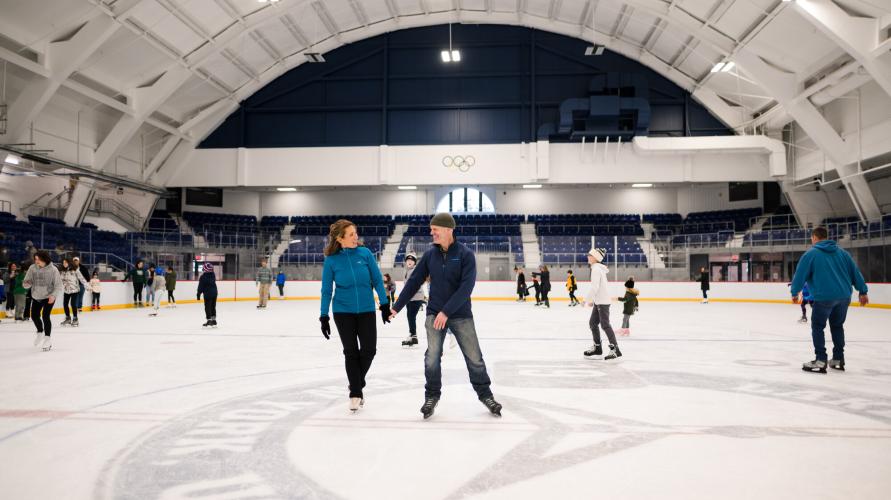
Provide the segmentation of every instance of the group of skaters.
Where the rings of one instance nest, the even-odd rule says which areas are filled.
[[[50,252],[43,250],[32,252],[23,263],[9,263],[5,274],[6,304],[7,314],[11,311],[15,322],[24,322],[31,320],[36,328],[34,344],[48,352],[52,347],[52,325],[50,315],[59,298],[62,303],[65,319],[60,326],[79,326],[79,315],[83,310],[83,298],[88,291],[91,296],[90,310],[101,310],[100,299],[102,286],[97,271],[90,273],[86,265],[82,265],[79,256],[63,257],[58,265],[54,264]]]
[[[175,293],[177,281],[177,272],[170,266],[164,267],[160,265],[147,264],[140,259],[121,282],[131,281],[133,286],[133,308],[153,307],[153,311],[149,316],[157,316],[162,296],[162,292],[166,291],[168,307],[176,308]],[[143,303],[143,291],[145,291],[145,298]]]

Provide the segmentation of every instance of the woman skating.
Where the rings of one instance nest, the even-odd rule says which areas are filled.
[[[549,270],[547,266],[543,264],[539,266],[539,272],[538,274],[540,283],[541,301],[542,304],[549,308],[550,306],[548,295],[551,289],[550,275]],[[535,276],[536,272],[532,274]]]
[[[321,307],[320,321],[322,334],[326,339],[330,339],[329,309],[333,310],[334,320],[342,343],[349,388],[349,409],[354,412],[364,405],[363,389],[366,385],[365,378],[376,352],[376,326],[374,297],[372,286],[376,290],[384,323],[389,323],[390,307],[382,276],[373,255],[367,248],[360,246],[356,226],[350,221],[341,219],[330,226],[327,246],[324,251],[325,257],[322,274]]]
[[[52,325],[50,318],[52,307],[58,297],[62,296],[63,292],[62,280],[59,271],[52,263],[49,253],[42,249],[34,254],[34,265],[30,266],[23,280],[23,286],[31,292],[32,302],[31,317],[37,329],[34,341],[35,346],[40,345],[44,351],[49,351],[52,347],[51,331]]]
[[[176,308],[176,304],[174,294],[176,286],[177,280],[177,275],[175,270],[173,270],[172,266],[168,266],[165,275],[164,273],[166,292],[167,290],[168,302],[168,307]]]
[[[523,271],[520,267],[515,267],[514,270],[517,274],[517,292],[518,297],[517,302],[525,302],[527,296],[529,296],[525,280],[525,276]]]
[[[147,280],[147,274],[144,268],[144,262],[140,260],[136,263],[136,267],[128,273],[127,277],[123,281],[131,280],[133,284],[133,299],[134,307],[142,307],[142,292]]]
[[[701,303],[704,304],[709,304],[708,292],[710,289],[710,284],[709,275],[705,268],[706,267],[700,267],[700,275],[697,281],[699,281],[703,299]]]
[[[88,284],[75,264],[68,258],[62,259],[62,266],[60,274],[62,280],[64,296],[63,299],[63,306],[66,318],[60,325],[65,326],[69,325],[75,327],[79,326],[77,301],[80,290],[80,285],[88,286]]]

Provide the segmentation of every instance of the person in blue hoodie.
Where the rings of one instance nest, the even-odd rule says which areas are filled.
[[[342,343],[349,388],[349,409],[354,413],[365,404],[363,390],[366,384],[365,378],[375,357],[377,337],[376,330],[374,291],[376,290],[382,319],[384,323],[390,322],[390,307],[382,276],[374,256],[369,249],[360,245],[356,225],[348,220],[340,219],[330,226],[322,273],[321,306],[320,320],[323,337],[330,339],[329,309],[333,309],[334,321]]]
[[[856,264],[846,251],[838,247],[835,241],[828,239],[828,231],[822,227],[817,227],[812,232],[811,240],[814,246],[801,257],[795,272],[790,290],[793,303],[798,303],[798,296],[807,282],[813,299],[812,308],[811,329],[816,359],[803,364],[803,371],[826,373],[827,361],[824,329],[828,319],[833,345],[833,358],[827,362],[832,369],[845,370],[844,349],[844,324],[851,297],[852,285],[859,293],[859,303],[863,306],[868,304],[868,289],[863,277]]]
[[[429,297],[425,326],[427,333],[428,346],[425,356],[425,401],[420,411],[425,419],[432,416],[441,395],[441,361],[444,340],[448,329],[453,333],[464,356],[471,383],[479,399],[493,415],[501,417],[502,406],[494,398],[490,387],[491,383],[482,354],[475,328],[471,307],[471,295],[476,279],[476,261],[473,252],[454,238],[455,219],[448,213],[437,213],[430,222],[433,246],[425,252],[405,284],[391,315],[391,319],[407,305],[429,275],[430,279]]]
[[[806,306],[810,304],[813,310],[813,297],[810,291],[808,284],[804,283],[801,294],[801,299],[800,304],[802,312],[802,316],[799,321],[801,323],[807,323],[807,311]]]

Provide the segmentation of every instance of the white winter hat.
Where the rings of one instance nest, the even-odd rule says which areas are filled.
[[[606,250],[602,248],[592,248],[587,254],[593,256],[597,262],[602,262],[606,254]]]

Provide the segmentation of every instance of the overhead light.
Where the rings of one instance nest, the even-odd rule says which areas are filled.
[[[297,188],[293,187],[279,187],[278,186],[277,191],[282,192],[292,192],[297,191]]]
[[[598,56],[602,55],[605,49],[605,46],[597,44],[597,45],[590,46],[586,47],[585,52],[585,56]]]
[[[716,63],[710,72],[713,73],[719,72],[723,68],[725,63],[723,62],[718,62],[720,63]]]
[[[417,190],[417,186],[411,185],[401,185],[397,187],[400,190]]]
[[[299,243],[303,240],[298,239],[294,239],[294,240],[289,241],[289,244],[292,244]]]
[[[321,53],[313,52],[305,52],[304,55],[309,63],[322,63],[326,62],[325,58]]]
[[[646,188],[653,187],[653,184],[651,183],[636,183],[632,184],[633,189],[634,188]]]
[[[729,62],[727,62],[721,70],[721,72],[729,72],[735,65],[735,63],[731,61]]]
[[[542,184],[524,184],[522,187],[525,189],[538,189],[542,188]]]
[[[448,50],[441,50],[441,58],[442,62],[446,63],[453,62],[461,62],[461,55],[459,50],[453,49],[452,40],[452,31],[451,24],[449,24],[449,45]]]
[[[260,3],[276,3],[280,0],[257,0],[259,4]]]
[[[20,158],[11,154],[8,154],[5,160],[6,163],[13,165],[19,165],[20,163]]]

